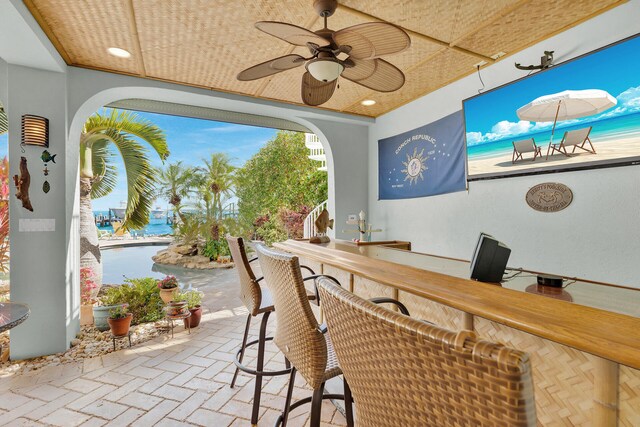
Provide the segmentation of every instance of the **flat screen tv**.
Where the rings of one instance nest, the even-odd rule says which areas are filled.
[[[502,280],[511,251],[507,246],[486,233],[480,233],[471,262],[471,278],[483,282],[498,283]]]
[[[640,38],[639,34],[486,92],[463,101],[468,177],[469,181],[617,166],[640,164]]]

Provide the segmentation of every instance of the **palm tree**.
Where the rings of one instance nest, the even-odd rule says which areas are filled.
[[[102,269],[99,245],[92,209],[92,199],[106,196],[113,191],[117,182],[117,167],[112,163],[118,152],[123,162],[127,181],[127,206],[122,225],[125,229],[143,227],[148,223],[154,197],[157,178],[147,156],[147,150],[138,140],[146,143],[158,154],[163,162],[169,154],[164,132],[152,123],[131,112],[112,110],[110,114],[95,113],[85,123],[80,140],[80,237],[81,267],[90,267],[94,272],[99,285],[102,280]]]
[[[168,200],[174,209],[174,219],[177,214],[182,222],[184,219],[181,210],[182,204],[182,200],[190,195],[196,178],[194,168],[183,166],[181,161],[169,164],[166,168],[158,170],[158,178],[159,182],[158,197]]]
[[[223,218],[223,199],[233,194],[233,187],[235,182],[234,173],[236,168],[231,164],[231,160],[226,153],[212,153],[210,160],[204,159],[205,166],[204,173],[204,180],[206,187],[211,193],[213,198],[212,202],[213,216],[211,219],[211,236],[213,240],[219,240],[219,228],[220,222]]]

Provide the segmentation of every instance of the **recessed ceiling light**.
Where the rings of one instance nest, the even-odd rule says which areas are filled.
[[[107,50],[110,55],[121,58],[129,58],[131,57],[131,53],[123,49],[114,47],[111,47],[107,49]]]
[[[368,100],[364,100],[360,103],[364,106],[371,106],[376,104],[376,102],[375,100],[367,99]]]

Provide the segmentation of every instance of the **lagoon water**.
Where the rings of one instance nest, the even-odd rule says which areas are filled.
[[[563,126],[562,122],[559,122],[554,135],[554,141],[560,142],[565,132],[591,126],[593,126],[590,137],[594,143],[598,140],[602,141],[616,139],[622,139],[635,136],[640,136],[640,113],[635,113],[608,119],[590,122],[582,122],[578,124],[570,126]],[[551,128],[546,131],[524,134],[492,142],[468,146],[468,159],[471,160],[493,157],[506,154],[510,154],[513,150],[512,142],[518,140],[533,138],[538,146],[547,146],[551,136]]]
[[[196,288],[209,285],[214,282],[214,278],[219,275],[222,270],[190,270],[179,267],[160,265],[154,263],[151,257],[161,250],[166,249],[165,245],[155,246],[115,247],[101,250],[103,269],[103,284],[122,284],[125,278],[137,278],[150,277],[161,279],[168,275],[175,275],[181,287],[187,289],[191,287]]]
[[[143,233],[147,236],[154,235],[173,235],[173,228],[166,223],[166,217],[159,218],[159,219],[151,217],[148,225],[142,230],[137,230],[138,234]],[[103,230],[113,232],[113,227],[111,225],[103,227],[98,227],[99,230]],[[93,211],[94,215],[103,215],[108,216],[108,211]]]

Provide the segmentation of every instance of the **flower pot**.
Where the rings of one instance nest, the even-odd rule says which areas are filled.
[[[171,302],[175,297],[177,293],[178,289],[179,288],[173,288],[169,289],[160,289],[160,296],[163,301],[167,304]]]
[[[109,310],[125,305],[123,304],[116,304],[118,305],[102,306],[93,306],[93,310],[94,324],[97,329],[101,331],[105,331],[109,330],[109,325],[107,321],[109,314]]]
[[[109,327],[111,328],[112,335],[117,336],[126,336],[129,332],[130,327],[132,319],[132,313],[128,313],[127,317],[115,319],[109,318],[107,319]]]
[[[191,316],[188,318],[184,319],[184,321],[185,327],[194,328],[198,326],[201,320],[202,313],[202,309],[200,305],[198,305],[194,308],[189,309]]]
[[[188,312],[187,305],[187,301],[170,301],[165,308],[166,312],[168,316],[180,316],[184,315]]]
[[[93,309],[93,305],[81,305],[80,314],[80,324],[84,326],[85,325],[90,325],[94,323]]]

